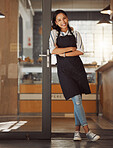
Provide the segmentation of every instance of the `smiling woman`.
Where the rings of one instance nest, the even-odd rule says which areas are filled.
[[[56,22],[55,20],[56,25],[58,25],[61,29],[62,32],[66,32],[68,28],[67,29],[68,23],[68,19],[66,15],[62,13],[59,13],[56,17]]]
[[[58,75],[60,84],[65,98],[67,100],[72,99],[74,105],[75,125],[75,132],[73,141],[74,140],[81,140],[80,134],[79,134],[81,125],[83,127],[87,137],[89,140],[94,141],[98,140],[100,137],[89,130],[85,115],[85,113],[82,104],[82,95],[83,93],[87,94],[91,93],[88,82],[86,73],[82,62],[79,56],[80,55],[84,53],[84,48],[80,34],[76,31],[71,28],[68,23],[68,18],[66,13],[62,10],[58,10],[54,12],[53,17],[53,30],[51,31],[49,43],[50,47],[50,51],[52,54],[56,54],[57,62]]]

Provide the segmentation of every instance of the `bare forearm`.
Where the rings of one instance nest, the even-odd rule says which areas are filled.
[[[80,51],[77,50],[72,52],[66,53],[64,54],[67,56],[75,56],[82,55],[84,54]]]
[[[52,54],[62,54],[66,52],[72,51],[72,47],[60,48],[56,47],[52,52]]]

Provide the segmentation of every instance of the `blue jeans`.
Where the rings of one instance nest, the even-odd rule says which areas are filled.
[[[72,100],[74,105],[74,109],[75,123],[76,126],[81,126],[79,125],[83,126],[87,125],[86,117],[85,114],[82,104],[82,100],[81,95],[77,95],[73,97],[72,96]]]

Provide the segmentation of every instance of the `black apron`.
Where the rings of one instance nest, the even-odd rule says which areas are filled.
[[[63,57],[57,55],[57,68],[59,80],[64,96],[66,100],[75,96],[75,95],[82,94],[82,93],[89,94],[91,93],[88,82],[87,78],[87,74],[86,73],[82,62],[79,56]],[[72,34],[73,35],[59,36],[57,38],[56,43],[59,48],[72,47],[76,47],[76,40],[74,35]]]

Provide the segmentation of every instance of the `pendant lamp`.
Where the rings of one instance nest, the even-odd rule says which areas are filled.
[[[104,19],[102,19],[96,24],[104,25],[108,25],[112,23],[110,21],[103,18]]]
[[[101,11],[102,14],[109,14],[109,16],[112,12],[110,9],[110,5],[109,5],[102,10]]]
[[[5,15],[0,12],[0,18],[5,18]]]

